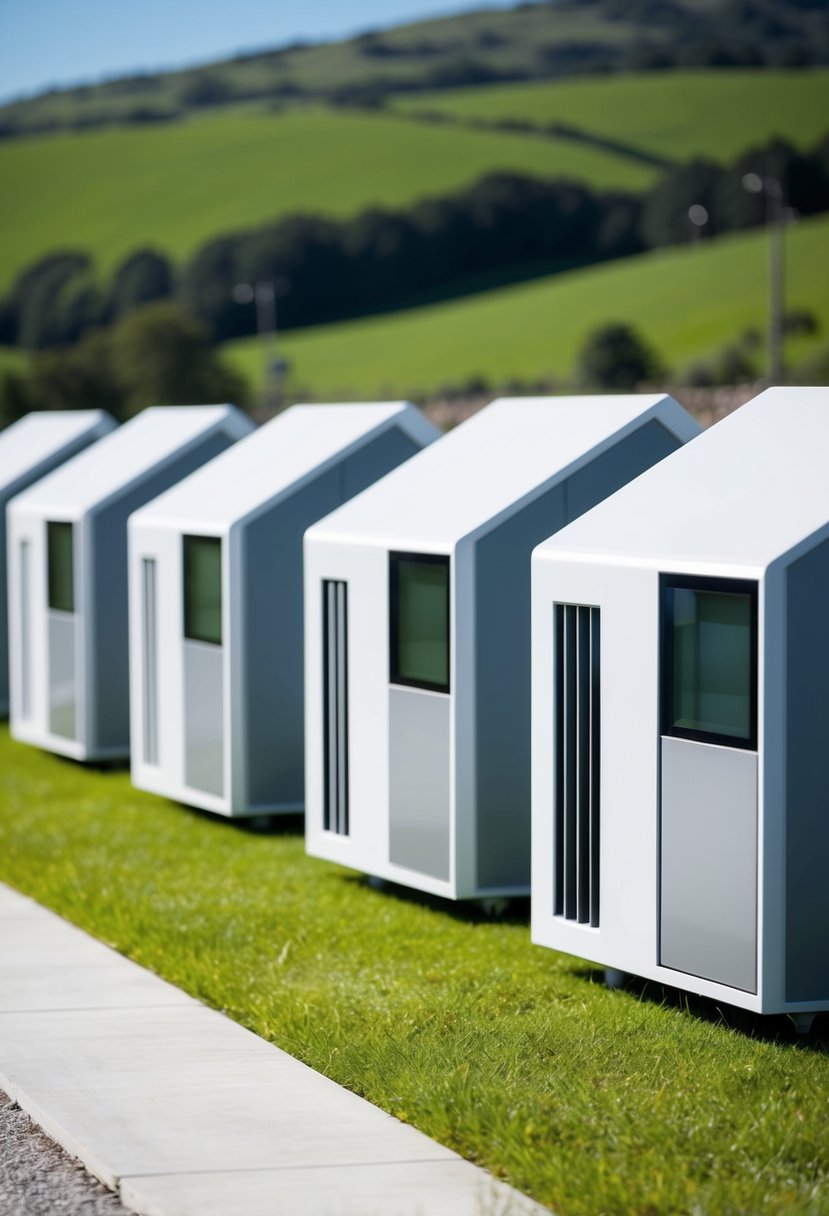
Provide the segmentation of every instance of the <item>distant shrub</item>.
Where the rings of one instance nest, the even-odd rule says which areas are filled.
[[[587,338],[578,357],[577,368],[577,378],[582,386],[622,391],[635,389],[639,384],[657,379],[664,374],[664,369],[656,352],[633,327],[623,322],[612,322],[595,329]]]

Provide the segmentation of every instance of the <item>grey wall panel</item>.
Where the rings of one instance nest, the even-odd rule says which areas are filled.
[[[9,703],[9,677],[7,591],[8,586],[5,507],[5,499],[0,498],[0,714],[6,715]]]
[[[825,541],[792,565],[787,574],[788,612],[786,710],[787,767],[786,772],[786,999],[790,1001],[824,1000],[829,992],[829,739],[827,699],[829,687],[829,541]]]
[[[341,503],[340,468],[335,467],[243,528],[241,539],[241,565],[246,574],[243,599],[245,661],[247,802],[251,806],[300,803],[304,801],[303,578],[303,535],[306,528]]]
[[[224,792],[223,665],[223,647],[204,643],[184,640],[185,783],[195,789],[222,796]]]
[[[420,450],[418,445],[396,427],[385,431],[359,449],[342,464],[342,502],[346,501],[403,462]]]
[[[5,487],[0,499],[0,714],[5,714],[9,702],[7,587],[6,522],[6,507],[9,500],[97,440],[97,436],[83,435],[42,461],[12,484]]]
[[[76,645],[78,618],[68,614],[49,612],[47,617],[48,623],[48,674],[50,731],[55,734],[73,740],[77,738]]]
[[[661,908],[660,965],[749,992],[756,992],[757,918],[757,755],[752,752],[663,737],[661,743],[661,859],[660,876]]]
[[[561,528],[565,522],[563,488],[558,485],[479,540],[475,552],[475,657],[477,686],[475,693],[477,812],[477,880],[480,889],[530,884],[530,623],[531,549]]]
[[[393,687],[390,691],[389,709],[390,787],[389,796],[390,862],[442,880],[449,880],[450,849],[450,695]]]
[[[653,420],[635,431],[569,478],[566,484],[566,519],[569,523],[681,446],[680,441],[657,421]]]
[[[94,685],[90,748],[122,748],[127,752],[129,745],[129,694],[127,520],[129,515],[227,448],[230,442],[225,435],[213,434],[104,505],[92,518],[88,556],[93,573],[93,593],[91,602],[83,606],[90,618],[90,648],[87,677]]]

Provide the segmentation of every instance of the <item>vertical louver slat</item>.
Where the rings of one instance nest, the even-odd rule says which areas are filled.
[[[143,754],[144,762],[150,765],[158,765],[158,740],[157,625],[156,564],[155,559],[142,559],[143,665]]]
[[[324,829],[346,836],[349,830],[348,807],[348,710],[347,611],[347,586],[345,582],[334,580],[323,580],[323,687],[324,695]]]
[[[554,914],[582,924],[599,925],[599,609],[586,606],[556,604],[554,610],[554,871],[553,898]]]
[[[599,927],[600,863],[600,712],[600,643],[599,608],[591,608],[590,615],[591,656],[590,671],[591,705],[590,726],[590,895],[589,910],[591,927]]]
[[[554,880],[554,915],[564,915],[564,816],[562,812],[565,795],[565,745],[563,728],[565,708],[564,689],[565,685],[564,662],[565,613],[563,605],[555,604],[554,609],[554,674],[555,694],[554,717],[555,724],[554,733]]]
[[[21,716],[25,719],[30,718],[30,697],[31,665],[30,642],[30,614],[31,610],[30,595],[30,541],[22,541],[20,547],[20,606],[21,620],[20,633],[21,647],[20,660],[21,682]]]

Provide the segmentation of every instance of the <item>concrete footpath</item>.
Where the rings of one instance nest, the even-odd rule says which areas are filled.
[[[544,1209],[407,1125],[403,1124],[83,933],[27,898],[0,884],[0,1086],[54,1139],[118,1194],[126,1207],[147,1216],[540,1216]]]

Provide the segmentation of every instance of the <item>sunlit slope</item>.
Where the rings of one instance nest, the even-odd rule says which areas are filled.
[[[402,109],[435,109],[459,118],[522,119],[541,124],[565,123],[590,135],[627,145],[633,150],[674,160],[685,160],[700,154],[722,162],[732,160],[747,148],[780,136],[805,149],[829,131],[829,69],[786,71],[758,70],[718,70],[657,72],[553,82],[501,85],[400,97],[394,104]]]
[[[292,364],[292,384],[332,401],[345,394],[386,398],[461,384],[479,374],[496,386],[514,378],[530,381],[543,377],[569,378],[578,352],[588,332],[604,322],[622,320],[636,326],[670,366],[680,371],[694,359],[713,354],[751,327],[764,329],[767,315],[766,238],[761,231],[655,253],[484,294],[464,301],[286,334],[279,345]],[[821,325],[816,339],[789,341],[787,357],[798,360],[829,331],[829,287],[825,271],[829,260],[829,217],[800,222],[787,234],[787,307],[812,310]],[[262,362],[255,338],[226,345],[225,351],[253,381],[259,377]]]
[[[653,179],[654,171],[613,153],[568,142],[415,123],[401,116],[298,107],[276,114],[259,107],[232,107],[178,123],[8,140],[0,142],[0,291],[5,290],[15,272],[50,250],[69,247],[92,251],[105,272],[132,250],[150,244],[180,259],[218,233],[264,223],[290,212],[307,211],[342,217],[373,205],[405,206],[421,196],[453,191],[494,170],[518,171],[548,177],[563,175],[601,187],[643,188]]]

